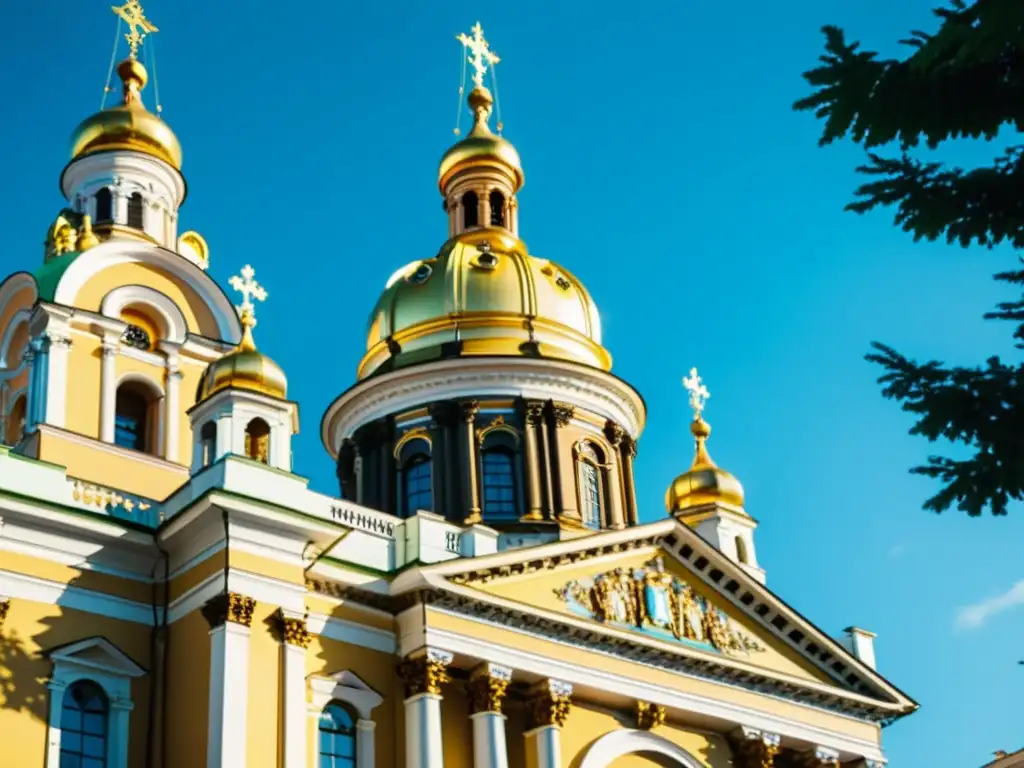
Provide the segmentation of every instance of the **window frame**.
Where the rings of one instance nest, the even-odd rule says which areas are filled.
[[[375,768],[375,747],[374,743],[376,722],[372,719],[373,710],[383,702],[383,696],[373,689],[353,672],[348,669],[327,676],[311,675],[307,678],[311,694],[311,700],[308,707],[308,717],[315,720],[318,729],[319,720],[324,709],[333,702],[344,704],[358,716],[355,722],[356,735],[355,754],[355,768]],[[317,741],[317,756],[319,756],[319,741]]]
[[[517,520],[524,514],[523,503],[524,496],[523,479],[524,475],[520,436],[517,431],[507,425],[502,424],[489,426],[479,433],[479,467],[481,511],[485,518],[504,522]],[[486,455],[492,452],[500,452],[509,456],[512,485],[512,513],[492,513],[488,515],[486,500],[487,492],[486,471]]]
[[[358,765],[359,750],[358,737],[358,722],[360,718],[350,704],[337,699],[332,699],[321,710],[317,731],[318,735],[316,761],[317,766],[323,765],[323,757],[331,757],[331,764],[330,768],[334,768],[334,761],[338,759],[345,760],[347,756],[332,753],[326,756],[323,750],[323,734],[330,734],[334,739],[339,736],[348,737],[351,741],[351,755],[350,762],[353,767]],[[332,709],[340,710],[347,716],[351,724],[348,728],[324,729],[324,716]]]
[[[602,461],[601,449],[589,440],[582,440],[576,447],[575,451],[577,495],[581,525],[590,530],[603,530],[606,526],[606,519],[608,504],[605,474],[605,467]],[[586,476],[587,471],[593,472],[594,490],[597,514],[597,519],[593,521],[588,520],[588,514],[593,508],[586,503],[587,495],[585,489],[587,485]]]
[[[159,456],[159,448],[161,440],[161,413],[160,402],[164,394],[147,379],[130,376],[121,379],[117,384],[114,394],[113,423],[113,445],[125,450],[138,452],[153,456]],[[137,394],[144,399],[146,404],[144,426],[142,434],[141,446],[132,448],[121,444],[117,441],[119,408],[119,402],[122,390],[127,387],[137,391],[129,394]]]
[[[61,762],[66,752],[70,756],[76,756],[80,758],[101,759],[103,764],[100,768],[106,768],[109,762],[108,758],[111,726],[111,711],[109,698],[102,686],[90,679],[83,678],[66,687],[62,694],[61,721],[62,743],[60,754]],[[102,702],[102,709],[101,713],[103,726],[101,734],[92,734],[85,729],[84,718],[87,713],[98,714],[83,707],[77,707],[73,710],[79,712],[83,720],[82,725],[76,730],[70,729],[65,722],[66,713],[73,708],[68,706],[68,700],[75,688],[94,688]],[[102,738],[104,747],[102,757],[84,754],[84,739],[89,736]],[[64,747],[64,738],[70,733],[77,734],[81,740],[78,751],[72,752]]]

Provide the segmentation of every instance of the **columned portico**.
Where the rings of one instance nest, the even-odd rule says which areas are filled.
[[[405,684],[406,768],[444,768],[442,741],[442,723],[441,718],[442,684],[450,681],[447,669],[454,657],[451,653],[437,649],[427,649],[404,661],[400,668],[400,674]]]
[[[474,768],[508,768],[508,764],[505,723],[506,718],[502,713],[502,705],[511,677],[511,672],[509,668],[490,663],[485,663],[473,671],[468,687],[473,735]]]
[[[211,652],[207,747],[207,768],[245,768],[247,739],[246,733],[249,671],[249,638],[255,603],[255,599],[234,593],[224,593],[214,597],[201,609],[210,626]]]
[[[548,679],[536,684],[530,689],[527,700],[528,726],[525,734],[528,764],[535,765],[539,768],[562,768],[561,741],[561,729],[564,725],[571,707],[572,686],[564,682]],[[530,758],[530,752],[534,757]]]

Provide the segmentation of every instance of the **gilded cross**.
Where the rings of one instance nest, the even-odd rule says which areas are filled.
[[[462,33],[456,38],[473,54],[467,58],[474,69],[473,79],[477,86],[482,88],[484,76],[487,70],[487,64],[494,65],[499,63],[500,59],[494,52],[490,50],[488,42],[484,38],[481,25],[478,21],[472,29],[472,37]]]
[[[138,48],[148,34],[159,31],[157,27],[146,18],[139,0],[126,0],[123,6],[112,6],[111,10],[125,22],[129,29],[129,33],[124,36],[129,44],[131,58],[137,58]]]
[[[695,416],[699,418],[706,404],[706,400],[710,397],[710,393],[704,384],[696,368],[692,368],[688,376],[683,378],[683,386],[689,393],[689,403],[691,407],[695,412]]]
[[[246,264],[240,271],[240,276],[234,276],[230,278],[229,283],[234,290],[242,294],[242,304],[236,306],[244,322],[248,319],[255,325],[255,306],[252,302],[253,298],[261,302],[267,298],[267,292],[255,279],[255,269],[250,265]]]

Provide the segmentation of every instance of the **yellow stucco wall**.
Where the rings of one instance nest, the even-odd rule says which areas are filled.
[[[282,695],[281,644],[271,631],[273,620],[272,615],[278,610],[277,606],[257,601],[251,626],[249,653],[249,684],[247,708],[247,768],[277,768],[281,754]]]
[[[169,673],[166,692],[167,760],[166,768],[177,766],[204,766],[206,762],[211,643],[208,633],[209,625],[199,610],[194,610],[170,626],[167,648]]]
[[[79,334],[75,333],[68,357],[65,427],[70,431],[97,439],[100,433],[100,397],[102,352],[102,343],[99,338],[90,334]]]
[[[59,583],[72,585],[77,589],[84,589],[136,602],[149,606],[152,600],[152,586],[145,582],[62,564],[52,561],[10,551],[4,551],[0,559],[3,569],[28,576]]]
[[[149,669],[149,628],[109,617],[13,598],[7,618],[0,632],[0,734],[17,734],[17,738],[4,738],[0,750],[0,764],[14,766],[44,766],[46,750],[49,695],[45,682],[52,671],[52,663],[43,655],[46,651],[96,636],[105,638],[144,668]],[[134,708],[130,716],[129,765],[144,765],[146,748],[149,686],[149,676],[132,679],[131,692]]]
[[[833,684],[830,679],[767,631],[745,618],[738,619],[739,610],[708,587],[672,557],[654,548],[645,552],[591,559],[578,564],[497,580],[488,584],[472,585],[476,589],[511,600],[580,618],[578,614],[572,612],[555,592],[573,579],[584,580],[616,568],[638,568],[656,556],[662,556],[667,569],[691,585],[694,590],[729,615],[736,625],[767,649],[763,652],[754,652],[740,658],[745,662],[804,679]]]

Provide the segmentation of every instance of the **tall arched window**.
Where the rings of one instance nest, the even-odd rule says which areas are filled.
[[[355,719],[347,707],[338,702],[331,702],[322,711],[319,723],[319,755],[318,768],[356,768],[356,734]]]
[[[9,445],[15,445],[23,438],[26,424],[27,406],[27,398],[23,395],[18,397],[9,411],[5,427],[5,442]]]
[[[96,210],[95,223],[108,223],[112,221],[113,215],[113,199],[112,194],[109,188],[103,187],[95,195]]]
[[[433,511],[433,485],[431,451],[430,443],[426,439],[418,438],[407,442],[402,447],[399,457],[400,485],[401,503],[400,507],[403,518],[415,515],[418,510]]]
[[[248,457],[269,465],[270,435],[270,428],[266,421],[260,418],[254,418],[247,426],[245,432],[245,452]]]
[[[483,514],[489,519],[516,518],[520,515],[518,485],[516,467],[517,462],[514,437],[506,432],[494,432],[486,437],[481,454],[482,497]]]
[[[581,519],[584,525],[589,528],[600,529],[602,521],[603,491],[600,468],[602,461],[594,446],[590,442],[585,442],[578,448],[577,463],[577,477]]]
[[[128,201],[127,220],[127,226],[138,229],[144,229],[144,202],[142,194],[138,192],[134,192],[130,197]]]
[[[139,382],[127,382],[118,388],[116,396],[114,432],[114,443],[119,446],[133,450],[155,453],[154,447],[156,434],[155,425],[155,400],[151,391]]]
[[[493,226],[505,226],[505,199],[503,194],[498,190],[492,190],[489,196],[490,212],[490,224]]]
[[[90,681],[84,680],[73,683],[64,693],[61,717],[60,752],[60,768],[107,768],[107,752],[109,704],[106,695],[98,685]]]
[[[479,199],[477,194],[472,191],[468,191],[462,197],[463,217],[464,227],[467,228],[478,226],[479,222]]]
[[[200,444],[202,463],[204,467],[212,464],[215,458],[216,454],[217,426],[215,422],[211,421],[204,424],[200,431]]]

